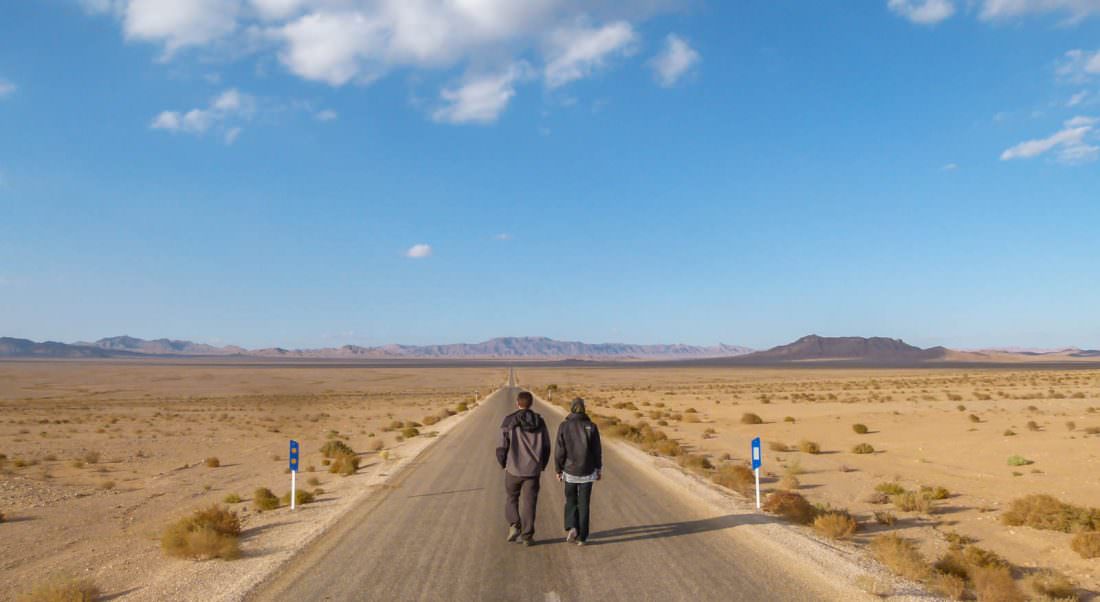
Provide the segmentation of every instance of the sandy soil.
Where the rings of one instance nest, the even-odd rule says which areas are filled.
[[[80,362],[0,362],[0,453],[7,457],[0,467],[0,513],[4,555],[0,563],[0,600],[10,600],[36,583],[61,575],[91,578],[108,596],[123,594],[129,599],[164,599],[161,594],[186,591],[220,571],[240,577],[293,552],[293,541],[306,538],[430,441],[431,433],[449,428],[458,417],[420,429],[423,435],[403,441],[387,427],[395,420],[423,422],[423,418],[490,392],[504,380],[501,369],[388,369],[264,368]],[[200,563],[166,557],[159,549],[159,533],[170,521],[211,503],[219,502],[234,492],[244,501],[230,506],[243,516],[243,561]],[[303,445],[299,487],[324,489],[318,500],[293,516],[287,508],[260,513],[251,508],[252,490],[267,486],[279,496],[288,491],[287,448],[290,437]],[[318,448],[332,437],[340,437],[363,456],[359,474],[346,478],[327,473]],[[207,457],[219,458],[220,467],[206,467]],[[386,457],[371,447],[382,440]]]
[[[812,501],[851,510],[865,525],[857,544],[889,530],[918,540],[926,557],[934,560],[947,549],[946,532],[965,535],[1024,569],[1051,568],[1061,570],[1079,584],[1086,598],[1100,592],[1100,561],[1083,559],[1070,549],[1068,534],[1002,525],[999,512],[1013,499],[1032,493],[1048,493],[1073,504],[1097,506],[1100,499],[1100,396],[1100,371],[989,370],[683,369],[618,369],[524,370],[524,382],[559,399],[582,395],[598,413],[658,426],[692,450],[713,458],[748,459],[751,437],[760,436],[764,443],[765,489],[771,489],[792,464],[801,467],[800,492]],[[927,516],[868,501],[877,484],[893,480],[911,490],[924,485],[945,487],[952,493]],[[823,453],[777,452],[768,449],[773,441],[795,447],[804,439],[819,443]],[[899,520],[892,528],[875,524],[874,511],[892,511]],[[1015,453],[1034,463],[1019,467],[1009,466],[1006,459]],[[741,424],[743,413],[759,414],[765,424]],[[877,450],[872,454],[854,454],[852,447],[867,442]],[[860,422],[870,430],[861,436],[851,428]]]

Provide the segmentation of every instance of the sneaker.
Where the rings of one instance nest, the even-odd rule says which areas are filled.
[[[579,546],[585,546],[586,544],[587,543],[583,540],[577,540],[576,544]]]
[[[514,542],[520,533],[520,528],[515,525],[511,525],[509,528],[507,539],[508,542]]]
[[[576,528],[572,528],[567,531],[566,537],[566,542],[574,542],[577,538],[578,534]]]
[[[524,538],[520,541],[522,541],[522,545],[525,547],[529,547],[534,544],[533,543],[533,539],[531,538]]]

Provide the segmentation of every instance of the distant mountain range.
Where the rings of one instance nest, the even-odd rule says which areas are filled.
[[[663,345],[641,345],[614,343],[594,344],[537,337],[501,337],[479,343],[417,346],[389,345],[370,347],[352,345],[315,349],[264,348],[251,350],[236,346],[216,346],[188,341],[166,339],[146,340],[128,336],[109,337],[93,342],[64,343],[31,341],[24,339],[0,338],[0,358],[104,358],[215,357],[366,360],[405,359],[513,359],[648,360],[652,361],[685,360],[698,363],[738,365],[759,365],[801,363],[908,365],[953,362],[976,363],[1047,362],[1100,360],[1100,351],[1073,348],[1050,351],[993,349],[977,351],[959,351],[941,347],[921,348],[897,339],[878,337],[827,337],[808,335],[788,344],[761,351],[733,345],[697,346],[675,344]]]
[[[23,339],[0,338],[0,357],[46,357],[69,358],[91,357],[192,356],[235,356],[269,358],[345,359],[429,358],[452,359],[505,358],[650,359],[704,358],[737,356],[752,352],[749,348],[724,344],[710,347],[677,344],[643,345],[612,343],[596,344],[568,341],[559,341],[543,337],[501,337],[479,343],[419,346],[403,345],[388,345],[373,347],[350,345],[330,348],[310,349],[267,348],[250,350],[236,346],[218,347],[189,341],[165,339],[148,340],[127,336],[116,336],[91,342],[63,343],[52,342],[38,343]]]

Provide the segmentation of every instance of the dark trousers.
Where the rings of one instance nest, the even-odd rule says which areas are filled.
[[[524,539],[531,539],[534,534],[537,502],[540,485],[539,477],[518,477],[506,472],[505,477],[506,501],[505,514],[509,525],[519,526],[520,530],[520,536]]]
[[[564,486],[565,490],[565,501],[564,524],[566,530],[577,529],[579,541],[587,541],[589,534],[589,528],[590,506],[593,486],[593,482],[575,484],[566,482]]]

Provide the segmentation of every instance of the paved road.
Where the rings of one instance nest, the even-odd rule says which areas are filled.
[[[830,597],[828,585],[761,560],[753,535],[737,527],[760,519],[751,515],[705,515],[652,477],[626,463],[610,445],[605,453],[605,478],[593,488],[593,530],[586,548],[564,543],[562,524],[563,494],[550,469],[543,475],[535,545],[529,548],[505,542],[503,474],[492,456],[500,421],[513,407],[516,388],[508,385],[487,398],[482,407],[434,445],[384,489],[341,521],[332,531],[293,560],[280,576],[253,595],[254,600],[297,601],[327,600],[432,601],[513,600],[521,601],[641,600],[815,600]],[[536,406],[555,433],[559,418],[547,408]]]

